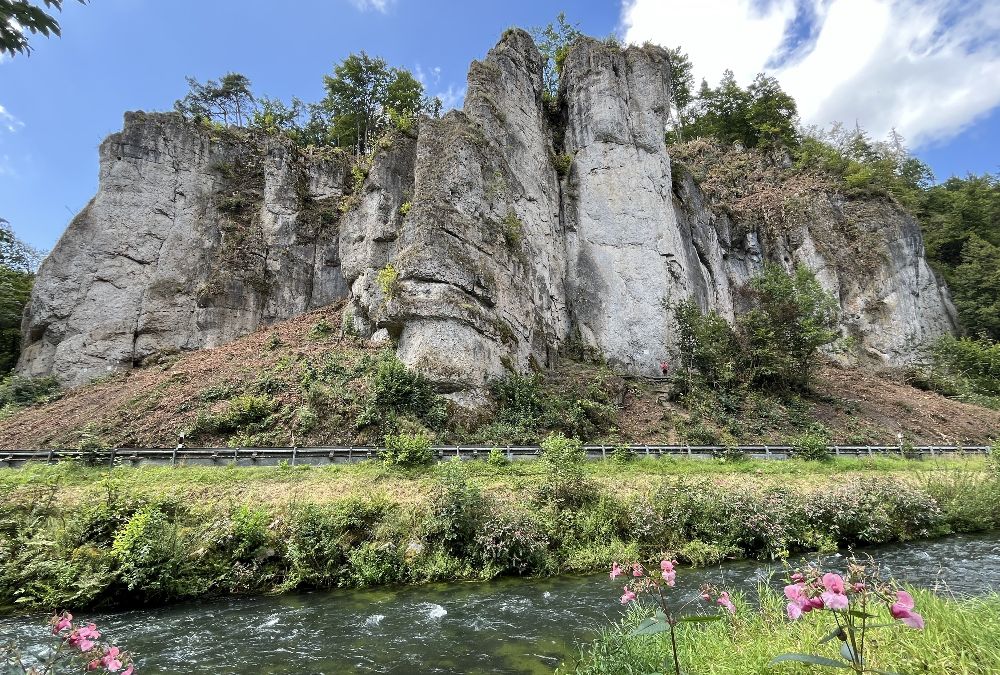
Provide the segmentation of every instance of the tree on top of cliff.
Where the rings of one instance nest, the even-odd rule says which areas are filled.
[[[6,54],[13,57],[19,53],[30,54],[31,49],[26,35],[26,31],[48,37],[52,35],[61,36],[61,28],[53,15],[25,0],[0,0],[0,55]],[[45,7],[61,11],[63,0],[44,0]],[[86,0],[77,0],[82,4],[86,4]]]
[[[694,136],[711,136],[728,143],[740,143],[746,147],[770,147],[779,146],[794,147],[798,144],[797,123],[797,106],[793,98],[782,90],[777,80],[762,73],[758,75],[750,86],[744,89],[736,81],[732,71],[726,70],[717,88],[713,88],[703,81],[697,97],[687,109],[683,126],[684,131]]]
[[[554,101],[558,93],[559,80],[563,65],[571,47],[576,40],[584,35],[579,29],[577,24],[570,24],[566,19],[565,12],[560,12],[556,18],[555,24],[551,22],[544,27],[537,27],[530,30],[543,59],[543,81],[544,89],[543,94],[549,101]]]
[[[252,111],[255,99],[251,92],[251,82],[246,76],[239,73],[231,72],[224,75],[219,81],[209,80],[203,84],[191,77],[186,78],[190,90],[184,98],[175,102],[175,109],[188,117],[196,119],[216,120],[228,125],[231,121],[238,126],[242,126]]]
[[[327,117],[328,124],[327,134],[330,144],[342,147],[354,147],[358,154],[364,154],[370,150],[375,140],[388,130],[391,123],[390,112],[397,118],[411,118],[421,111],[424,105],[422,84],[407,70],[388,66],[384,59],[370,56],[363,51],[359,54],[351,54],[334,68],[334,74],[324,78],[327,95],[318,106]]]

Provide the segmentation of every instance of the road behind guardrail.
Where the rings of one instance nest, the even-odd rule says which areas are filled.
[[[55,463],[69,460],[86,462],[93,465],[169,465],[266,466],[284,463],[317,465],[351,463],[378,458],[383,449],[375,447],[193,448],[179,446],[175,448],[116,448],[105,451],[89,452],[67,449],[0,451],[0,466],[21,466],[29,462]],[[784,460],[795,454],[792,446],[714,446],[638,445],[623,447],[588,445],[583,447],[589,459],[611,458],[615,452],[628,451],[640,457],[705,459],[736,451],[756,459]],[[896,456],[914,458],[960,456],[966,454],[982,455],[990,451],[988,446],[829,446],[830,455],[843,457]],[[458,456],[464,459],[485,459],[495,447],[511,461],[534,459],[541,454],[540,446],[443,446],[431,448],[440,460]]]

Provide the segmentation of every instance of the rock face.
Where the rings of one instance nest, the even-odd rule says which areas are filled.
[[[308,159],[276,142],[262,148],[245,140],[219,138],[173,114],[127,113],[123,130],[101,144],[99,192],[74,220],[41,267],[24,322],[24,349],[17,371],[30,376],[53,375],[66,385],[78,385],[115,370],[132,367],[157,354],[211,347],[251,332],[263,323],[283,319],[346,297],[347,288],[340,270],[336,204],[344,192],[347,161]]]
[[[917,345],[955,328],[951,301],[925,262],[919,226],[891,202],[852,202],[827,194],[810,199],[802,225],[777,235],[711,206],[689,172],[675,174],[663,139],[669,102],[666,53],[655,47],[621,49],[588,39],[576,44],[564,64],[558,113],[544,103],[541,56],[526,32],[511,29],[483,61],[472,63],[464,110],[420,122],[418,133],[384,139],[359,185],[344,154],[308,155],[280,141],[211,133],[173,115],[126,114],[125,129],[102,143],[100,189],[42,265],[24,324],[26,345],[18,370],[29,375],[54,375],[68,385],[80,384],[107,372],[134,366],[159,353],[215,346],[275,321],[348,297],[345,329],[394,340],[400,357],[458,399],[473,402],[491,377],[548,366],[560,352],[595,354],[626,373],[653,375],[675,347],[670,305],[688,297],[731,318],[739,311],[736,291],[769,262],[808,265],[841,303],[843,332],[855,338],[861,354],[884,363],[905,363]]]

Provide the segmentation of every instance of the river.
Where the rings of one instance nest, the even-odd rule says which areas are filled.
[[[578,645],[593,638],[598,630],[621,617],[621,586],[602,574],[537,580],[505,579],[487,583],[456,583],[389,589],[328,591],[302,594],[213,601],[89,616],[113,638],[136,655],[137,674],[158,673],[549,673],[562,661],[578,654]],[[887,573],[912,584],[964,596],[1000,588],[1000,532],[886,546],[871,552]],[[749,591],[776,566],[741,560],[710,569],[679,570],[677,592],[693,596],[705,581]],[[0,617],[0,635],[30,646],[45,638],[46,615]],[[839,556],[826,556],[828,566],[837,567]]]

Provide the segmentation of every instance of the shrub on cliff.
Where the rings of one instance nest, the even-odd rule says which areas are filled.
[[[836,301],[822,289],[811,270],[799,265],[791,275],[775,265],[770,265],[743,290],[751,305],[749,310],[740,315],[732,326],[715,312],[703,313],[691,300],[678,305],[675,312],[680,340],[680,367],[674,377],[676,384],[687,392],[702,385],[717,390],[736,390],[742,388],[783,392],[805,389],[818,361],[819,348],[835,339]]]

